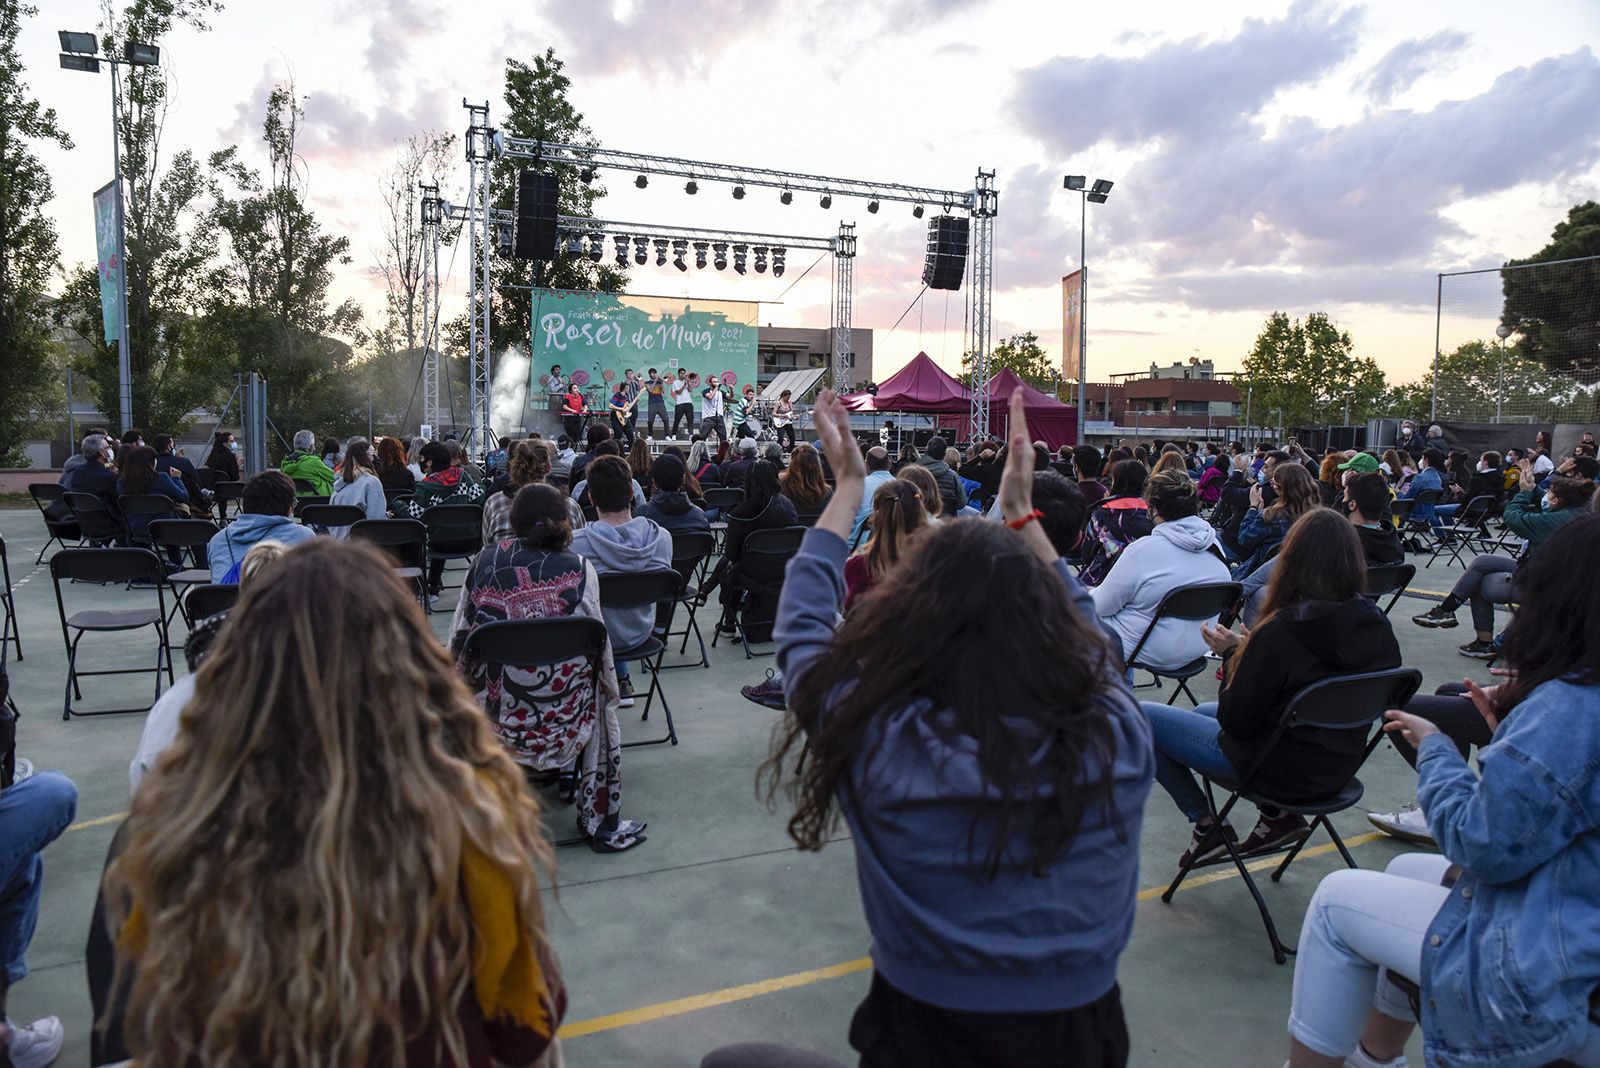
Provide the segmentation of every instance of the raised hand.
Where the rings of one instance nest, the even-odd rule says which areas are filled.
[[[849,412],[831,389],[824,389],[819,395],[812,413],[814,425],[837,482],[850,478],[863,479],[866,472],[863,457],[852,435]]]
[[[1018,389],[1011,398],[1007,455],[998,494],[1003,517],[1009,520],[1027,515],[1033,511],[1033,487],[1035,455],[1028,432],[1022,391]]]

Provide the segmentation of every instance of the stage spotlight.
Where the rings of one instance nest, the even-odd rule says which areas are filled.
[[[747,246],[740,244],[733,246],[734,261],[733,259],[734,269],[736,273],[742,275],[746,274],[746,264]]]
[[[643,189],[648,186],[648,179],[646,175],[641,174],[636,177],[635,182],[636,188]]]
[[[695,255],[695,265],[697,269],[704,269],[707,265],[707,256],[709,244],[703,241],[698,241],[694,243]]]
[[[1086,177],[1082,175],[1067,175],[1064,179],[1064,188],[1075,191],[1080,191],[1085,187]]]
[[[792,204],[793,198],[792,191],[786,188],[783,191],[780,196],[780,202],[785,206]]]
[[[924,206],[920,204],[916,204],[912,210],[913,217],[919,219],[923,217],[925,212]]]
[[[616,263],[619,268],[626,268],[628,263],[628,256],[629,240],[627,236],[618,235],[613,238],[616,252]]]
[[[1114,183],[1110,180],[1096,179],[1092,185],[1091,192],[1095,194],[1106,195],[1111,191]]]
[[[585,166],[579,170],[579,180],[586,185],[591,183],[595,176],[595,171],[590,166]]]
[[[733,199],[740,200],[744,199],[746,192],[745,187],[741,184],[736,184],[732,190]]]
[[[716,269],[720,271],[726,269],[727,265],[727,256],[728,244],[719,242],[713,244],[712,247],[714,254],[714,265]]]
[[[642,237],[634,237],[634,248],[635,252],[634,257],[636,263],[641,266],[647,263],[648,256],[647,249],[648,243],[646,238]]]
[[[667,261],[667,253],[668,243],[664,240],[658,239],[653,242],[656,254],[655,265],[659,267],[665,265]]]
[[[565,243],[565,250],[566,254],[569,259],[575,259],[583,255],[582,240],[578,235],[573,234],[568,236]]]
[[[604,250],[604,235],[600,233],[592,233],[589,239],[589,257],[592,262],[599,263],[603,256]]]
[[[873,199],[868,202],[867,209],[869,213],[875,214],[879,212],[880,208],[880,203],[877,199]]]
[[[672,241],[672,248],[674,255],[673,265],[681,271],[687,271],[688,269],[685,259],[688,247],[686,241],[681,239]]]
[[[685,193],[689,195],[695,195],[698,191],[698,185],[696,181],[691,179],[686,182],[684,189]]]
[[[753,265],[754,269],[757,273],[765,273],[767,266],[767,259],[768,249],[764,246],[755,246],[753,250],[754,254],[754,261]]]
[[[772,251],[772,276],[781,278],[785,270],[785,260],[786,250],[783,248],[774,248]]]
[[[819,199],[819,203],[820,207],[826,210],[831,208],[832,202],[832,198],[831,193],[824,192]]]

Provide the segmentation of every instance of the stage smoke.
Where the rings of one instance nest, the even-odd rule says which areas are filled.
[[[491,390],[490,401],[491,426],[497,435],[504,436],[514,427],[523,425],[529,382],[530,359],[519,346],[510,346],[497,357]]]

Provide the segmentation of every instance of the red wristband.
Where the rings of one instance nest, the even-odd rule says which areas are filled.
[[[1035,508],[1028,514],[1016,519],[1006,521],[1006,525],[1011,529],[1015,530],[1019,530],[1032,521],[1043,518],[1043,514],[1039,509]]]

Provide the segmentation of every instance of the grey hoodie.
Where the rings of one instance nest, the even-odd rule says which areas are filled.
[[[243,514],[214,536],[208,543],[208,561],[214,583],[220,583],[236,563],[241,563],[249,550],[262,541],[276,541],[290,546],[316,537],[315,531],[299,524],[291,517],[256,514]]]
[[[671,568],[672,540],[669,533],[649,518],[636,517],[620,527],[604,521],[591,522],[573,533],[571,551],[591,562],[599,575],[640,572]],[[634,609],[618,610],[602,607],[602,614],[614,651],[621,651],[641,644],[650,636],[655,618],[654,605]]]
[[[1122,550],[1103,582],[1089,592],[1101,621],[1121,637],[1124,657],[1129,656],[1154,617],[1157,607],[1166,594],[1177,588],[1229,580],[1228,569],[1219,556],[1209,551],[1215,540],[1215,532],[1205,520],[1194,516],[1158,524],[1149,536],[1134,540]],[[1206,654],[1198,623],[1168,619],[1157,626],[1140,654],[1140,661],[1161,668],[1176,668]]]

